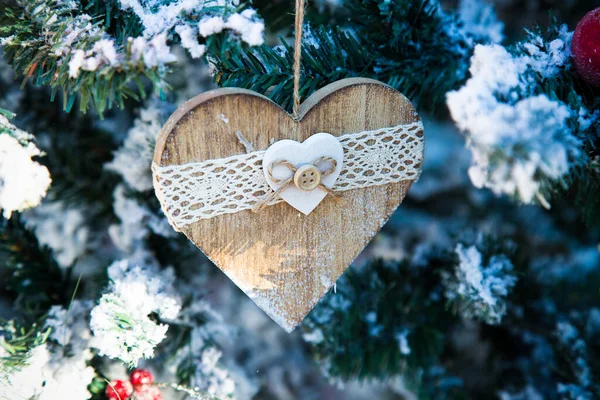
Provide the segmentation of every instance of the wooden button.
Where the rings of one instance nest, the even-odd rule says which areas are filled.
[[[318,168],[310,163],[299,168],[296,172],[294,176],[294,182],[296,186],[300,189],[304,191],[310,191],[316,188],[320,184],[321,180],[321,174]]]

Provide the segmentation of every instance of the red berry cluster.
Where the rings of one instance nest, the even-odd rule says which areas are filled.
[[[106,396],[111,400],[125,400],[129,399],[142,400],[163,400],[162,396],[158,388],[152,385],[154,379],[152,374],[148,370],[142,369],[135,369],[130,375],[129,381],[121,380],[112,380],[106,388]]]

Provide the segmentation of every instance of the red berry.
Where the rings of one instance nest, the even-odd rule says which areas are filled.
[[[131,384],[135,387],[144,385],[148,385],[152,384],[154,379],[152,374],[148,370],[144,369],[135,369],[130,375],[130,380]]]
[[[576,70],[583,80],[592,85],[600,87],[600,7],[591,11],[583,17],[576,27],[573,35],[571,48],[573,57],[573,62]]]
[[[128,399],[131,394],[132,394],[133,390],[131,383],[127,381],[121,380],[112,380],[106,387],[105,393],[107,397],[111,400],[124,400]]]
[[[162,395],[157,387],[153,386],[139,386],[135,388],[135,400],[163,400]]]

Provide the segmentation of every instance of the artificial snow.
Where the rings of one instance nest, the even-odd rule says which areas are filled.
[[[65,269],[71,267],[77,259],[85,253],[88,248],[89,229],[86,223],[86,218],[82,210],[75,207],[67,207],[60,201],[53,202],[44,202],[38,207],[25,213],[25,222],[28,227],[32,228],[40,244],[50,247],[53,252],[53,256],[60,266]]]
[[[64,347],[68,345],[72,348],[81,351],[87,351],[89,342],[92,338],[88,323],[89,315],[93,305],[93,301],[87,301],[73,300],[67,309],[61,306],[51,306],[45,322],[45,326],[52,329],[49,338]]]
[[[445,275],[444,282],[446,289],[446,297],[450,300],[458,300],[463,302],[468,306],[460,308],[465,317],[476,316],[491,324],[499,323],[506,311],[506,305],[504,299],[515,285],[518,278],[512,274],[513,265],[505,255],[501,254],[490,257],[488,264],[484,265],[483,256],[475,245],[467,247],[460,243],[456,246],[455,251],[459,259],[459,263],[453,276]]]
[[[187,25],[180,25],[175,28],[176,33],[180,36],[181,41],[181,45],[189,52],[192,58],[199,58],[203,56],[206,50],[206,46],[199,43],[197,37],[198,35],[196,29],[191,27]]]
[[[214,16],[216,17],[208,17],[204,18],[199,22],[198,26],[199,32],[201,36],[206,37],[219,33],[225,28],[225,21],[220,17]]]
[[[113,38],[99,28],[91,23],[91,17],[85,13],[74,18],[62,34],[55,47],[54,54],[58,57],[68,57],[69,77],[75,79],[79,77],[82,71],[94,72],[104,67],[127,69],[129,62],[137,63],[142,61],[147,68],[156,68],[173,62],[177,59],[170,51],[165,33],[159,33],[148,39],[143,37],[135,38],[128,38],[129,52],[116,44]]]
[[[168,4],[155,4],[156,2],[141,1],[135,0],[119,0],[121,9],[126,11],[130,10],[140,19],[144,29],[144,37],[151,38],[160,33],[165,32],[172,28],[181,21],[183,15],[195,10],[203,8],[205,2],[199,2],[195,0],[179,0],[171,2]],[[153,9],[157,9],[156,13]]]
[[[3,211],[3,216],[9,220],[13,211],[21,211],[38,205],[46,193],[51,181],[50,174],[47,168],[32,159],[32,157],[41,155],[40,151],[33,143],[28,141],[33,137],[23,132],[18,130],[8,122],[6,118],[0,115],[0,207]],[[1,133],[4,129],[13,133]],[[18,139],[11,134],[17,135]]]
[[[93,396],[88,390],[88,386],[96,375],[94,368],[88,365],[93,356],[89,346],[91,335],[87,323],[91,302],[81,302],[74,299],[68,310],[60,306],[54,306],[50,308],[45,324],[45,328],[50,328],[51,332],[47,343],[36,346],[31,350],[25,366],[6,376],[0,376],[3,394],[9,394],[9,398],[15,398],[43,400],[70,399],[89,399]],[[4,348],[0,347],[0,356],[5,356],[2,352]]]
[[[116,66],[118,63],[118,57],[117,52],[115,48],[114,41],[110,39],[102,39],[97,42],[94,45],[92,52],[96,54],[102,61],[112,66]]]
[[[319,328],[315,328],[312,330],[307,332],[303,332],[302,335],[303,339],[308,343],[317,344],[322,343],[324,340],[324,336],[322,330]]]
[[[264,24],[256,15],[255,10],[247,9],[239,13],[233,12],[237,7],[236,2],[214,1],[200,2],[192,0],[184,0],[174,1],[167,4],[157,4],[153,2],[141,2],[137,0],[119,0],[121,9],[133,12],[141,21],[144,28],[143,37],[149,41],[173,29],[180,37],[182,46],[187,49],[193,58],[198,58],[204,55],[207,46],[199,43],[199,36],[205,38],[228,29],[239,36],[241,40],[252,46],[263,44]],[[226,21],[221,16],[211,15],[211,7],[217,6],[223,8],[222,12],[228,16]],[[193,23],[194,18],[200,18],[199,23]]]
[[[461,89],[448,93],[447,102],[450,112],[458,127],[465,132],[468,148],[472,151],[473,163],[468,174],[477,188],[487,187],[497,194],[507,194],[516,196],[526,204],[537,200],[545,206],[549,206],[542,194],[546,183],[558,180],[569,172],[574,165],[574,161],[581,158],[581,142],[573,134],[568,122],[572,118],[587,118],[579,114],[582,110],[572,110],[564,103],[542,94],[534,94],[535,79],[531,74],[538,74],[544,77],[554,76],[563,66],[569,56],[568,47],[570,34],[563,29],[561,37],[547,44],[537,37],[523,46],[529,54],[515,56],[499,45],[476,45],[471,63],[470,71],[472,76]]]
[[[218,119],[220,119],[223,123],[227,124],[229,123],[229,119],[223,114],[219,114]]]
[[[260,21],[255,21],[253,20],[255,13],[251,10],[246,10],[240,14],[234,14],[229,17],[225,25],[225,27],[230,29],[239,34],[244,42],[251,46],[255,46],[262,45],[264,41],[263,37],[264,29],[264,23]]]
[[[398,346],[400,353],[404,355],[408,355],[411,353],[411,349],[409,345],[407,337],[410,332],[408,330],[404,330],[398,333],[397,333],[395,337],[398,344]]]
[[[191,327],[187,343],[178,350],[169,366],[169,370],[175,377],[179,368],[189,368],[191,373],[189,385],[218,398],[235,399],[237,394],[236,383],[229,370],[224,367],[222,360],[222,351],[216,347],[215,339],[226,340],[233,340],[234,331],[224,322],[222,317],[218,314],[203,300],[197,299],[183,310],[178,318],[177,322]],[[236,378],[244,378],[240,376]]]
[[[74,51],[71,59],[69,62],[69,78],[77,78],[80,74],[80,72],[83,66],[85,57],[85,51],[81,50]]]
[[[124,180],[128,186],[140,192],[151,190],[153,186],[152,179],[151,166],[154,154],[154,147],[166,116],[165,110],[161,108],[158,104],[153,103],[146,108],[140,110],[139,117],[135,119],[133,125],[129,130],[126,138],[122,146],[115,152],[113,160],[105,165],[106,169],[118,173]]]
[[[559,37],[549,42],[545,42],[541,37],[535,36],[527,42],[522,45],[529,57],[527,59],[527,64],[534,70],[544,77],[549,78],[560,72],[560,70],[566,66],[571,56],[571,43],[573,32],[569,32],[566,25],[562,25],[559,29]]]
[[[154,349],[165,337],[169,325],[154,322],[149,315],[154,313],[163,320],[168,320],[176,318],[181,308],[180,299],[171,292],[174,278],[172,269],[161,271],[149,266],[137,266],[126,260],[114,262],[108,269],[108,275],[111,282],[106,293],[101,297],[99,303],[91,312],[90,326],[95,338],[93,345],[97,348],[99,354],[112,358],[117,358],[132,366],[136,366],[140,358],[151,358],[154,353]]]
[[[557,324],[555,334],[560,344],[567,353],[572,361],[572,369],[577,381],[577,385],[573,384],[563,385],[565,390],[561,393],[565,394],[573,391],[578,392],[584,392],[589,388],[592,383],[592,372],[588,360],[588,352],[586,343],[577,328],[568,321],[561,321]],[[579,396],[573,398],[587,398]]]
[[[146,249],[145,239],[152,232],[164,237],[172,237],[176,235],[175,231],[170,227],[166,218],[155,214],[144,204],[134,197],[127,197],[125,186],[119,185],[115,188],[114,195],[114,212],[121,222],[109,226],[108,233],[115,246],[121,250],[127,255],[134,258],[138,256],[145,257]]]
[[[231,377],[228,370],[219,365],[222,356],[222,352],[213,346],[203,347],[195,361],[195,365],[194,374],[191,378],[191,384],[195,387],[201,388],[202,391],[218,398],[234,398],[235,394],[235,383]],[[194,336],[194,331],[191,335]]]
[[[45,343],[30,350],[25,365],[19,369],[5,376],[0,376],[5,394],[10,394],[11,398],[18,398],[29,399],[41,394],[45,380],[45,370],[47,369],[51,356]],[[0,356],[5,357],[10,356],[3,347],[0,347]]]
[[[461,0],[458,9],[458,15],[462,25],[462,30],[467,34],[463,35],[472,47],[473,43],[473,38],[476,38],[479,43],[499,43],[503,41],[504,37],[503,32],[505,24],[498,19],[492,4],[484,0]]]
[[[147,42],[145,46],[141,46],[142,41],[138,42],[138,49],[136,49],[136,55],[140,53],[146,67],[151,68],[160,67],[176,61],[176,56],[170,52],[170,48],[167,44],[167,35],[164,33],[157,35]],[[133,52],[132,57],[133,59]]]

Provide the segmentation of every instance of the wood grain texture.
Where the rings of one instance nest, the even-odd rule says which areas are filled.
[[[203,220],[184,228],[183,233],[194,243],[274,320],[288,332],[294,329],[335,282],[383,225],[402,201],[412,181],[340,192],[342,203],[328,197],[307,217],[284,202],[268,207],[259,213],[244,211]],[[208,160],[244,153],[245,149],[236,137],[236,131],[241,131],[257,151],[265,149],[274,141],[288,138],[301,142],[317,132],[327,132],[334,136],[416,122],[419,118],[410,102],[400,93],[388,86],[370,79],[353,78],[336,82],[316,92],[301,105],[298,122],[272,101],[252,91],[232,88],[217,89],[200,95],[183,104],[170,118],[160,134],[155,151],[154,162],[162,166]]]

